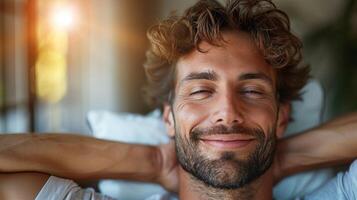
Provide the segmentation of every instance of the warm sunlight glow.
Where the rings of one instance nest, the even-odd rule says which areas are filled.
[[[76,15],[75,11],[72,7],[66,6],[60,6],[53,9],[52,16],[52,21],[54,28],[62,30],[68,30],[72,28],[75,24],[76,20]]]
[[[37,29],[38,39],[38,55],[36,63],[36,91],[39,98],[45,102],[52,104],[56,104],[64,98],[67,92],[67,72],[69,40],[69,36],[77,24],[78,11],[73,4],[70,4],[71,0],[38,0],[38,7],[39,13]]]

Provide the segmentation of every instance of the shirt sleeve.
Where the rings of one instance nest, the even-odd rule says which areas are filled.
[[[36,200],[116,200],[112,198],[95,192],[94,190],[90,188],[84,189],[80,187],[74,182],[72,180],[59,178],[60,177],[51,176],[45,184],[35,199]]]
[[[337,176],[330,181],[315,192],[307,196],[303,199],[308,200],[326,200],[330,199],[337,200],[356,200],[357,198],[357,160],[355,160],[350,166],[348,171],[338,173]]]

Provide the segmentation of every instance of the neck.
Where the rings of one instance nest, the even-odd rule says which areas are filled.
[[[271,200],[272,196],[273,178],[271,169],[267,170],[265,174],[260,177],[249,184],[241,188],[235,189],[219,189],[208,186],[191,175],[184,170],[180,166],[179,175],[180,180],[179,189],[180,187],[179,194],[180,200],[189,200],[193,199],[202,200],[248,200]]]

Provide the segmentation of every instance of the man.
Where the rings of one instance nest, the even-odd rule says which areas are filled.
[[[145,66],[149,82],[148,93],[152,102],[157,105],[164,105],[163,116],[169,135],[175,138],[176,153],[180,166],[176,166],[171,154],[172,146],[167,146],[158,150],[151,147],[103,141],[77,136],[60,137],[56,136],[14,136],[2,137],[3,151],[0,157],[2,172],[38,171],[71,178],[123,178],[159,182],[170,188],[179,188],[178,194],[181,199],[272,199],[272,188],[276,180],[290,173],[332,163],[343,163],[351,161],[357,154],[355,146],[357,134],[348,134],[356,124],[356,116],[349,116],[335,121],[307,134],[291,139],[283,140],[276,150],[277,138],[281,137],[289,120],[289,101],[299,98],[299,91],[308,79],[308,67],[298,66],[301,59],[301,43],[289,30],[289,21],[285,13],[275,8],[273,2],[244,0],[229,1],[225,7],[212,0],[199,2],[187,10],[182,17],[173,16],[152,27],[148,35],[152,45],[148,53],[148,61]],[[31,173],[18,175],[14,174],[0,176],[0,188],[7,197],[24,197],[31,195],[37,199],[88,199],[105,198],[89,190],[82,190],[70,181]],[[30,191],[13,192],[11,181],[34,181]],[[336,180],[322,189],[328,191],[351,189],[352,185],[335,186]],[[347,174],[339,179],[349,184],[354,177]],[[71,148],[72,155],[60,154],[61,146],[64,151]],[[321,147],[316,147],[315,141],[321,141]],[[341,196],[329,196],[335,200]],[[353,196],[357,192],[348,190]],[[97,160],[90,162],[94,155]],[[174,180],[178,172],[178,181]],[[132,155],[139,156],[132,160]]]

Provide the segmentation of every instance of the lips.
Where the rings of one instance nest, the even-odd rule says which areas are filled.
[[[215,135],[209,135],[201,137],[201,141],[208,145],[215,147],[215,148],[224,149],[241,148],[246,146],[253,142],[255,139],[253,136],[244,134],[219,134]]]

